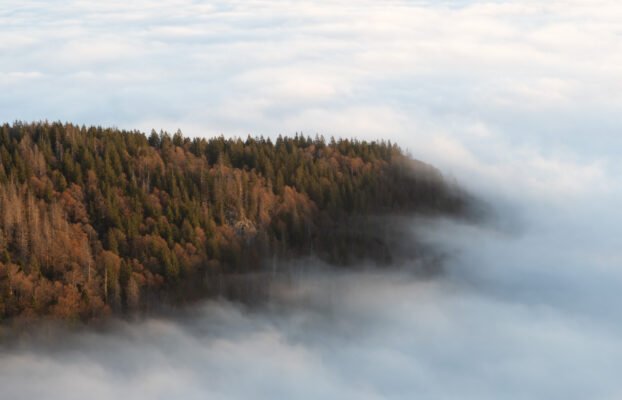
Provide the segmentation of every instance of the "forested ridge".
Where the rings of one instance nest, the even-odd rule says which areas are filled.
[[[362,257],[387,262],[391,255],[382,239],[365,233],[372,216],[409,213],[461,214],[467,205],[460,191],[444,181],[436,169],[411,159],[396,145],[383,141],[336,140],[298,135],[271,140],[261,137],[203,139],[152,131],[149,136],[140,132],[44,122],[4,124],[0,130],[0,318],[51,316],[84,321],[114,313],[137,312],[165,303],[173,305],[207,295],[220,275],[260,271],[276,261],[312,254],[334,264],[346,264]]]

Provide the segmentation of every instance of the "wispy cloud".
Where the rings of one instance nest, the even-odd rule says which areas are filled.
[[[46,84],[27,85],[3,107],[8,118],[47,118],[133,125],[151,129],[142,108],[113,120],[92,96],[114,102],[121,93],[130,102],[157,97],[149,114],[170,113],[168,126],[187,125],[191,134],[200,135],[221,131],[230,135],[256,131],[269,134],[282,130],[324,131],[325,127],[312,120],[299,120],[310,109],[324,109],[338,115],[343,107],[390,107],[408,116],[412,110],[428,110],[436,115],[481,113],[481,119],[494,121],[518,111],[523,115],[551,112],[564,113],[595,104],[620,105],[620,97],[610,94],[621,78],[618,22],[622,12],[614,1],[587,8],[578,2],[462,2],[458,8],[442,2],[364,2],[355,7],[343,2],[318,3],[298,2],[206,2],[178,1],[102,2],[65,0],[50,2],[13,2],[0,13],[3,73],[39,70],[47,76]],[[243,102],[251,96],[266,102],[258,118],[234,117],[214,111],[213,104]],[[62,93],[78,73],[89,73],[99,78],[71,95]],[[55,94],[56,100],[50,105],[42,94]],[[342,129],[341,135],[355,134],[354,130]],[[282,124],[284,118],[299,125]],[[126,81],[111,78],[127,76]],[[142,74],[149,79],[134,79]]]
[[[57,0],[52,2],[10,1],[0,11],[1,119],[49,119],[115,125],[129,128],[182,130],[191,135],[236,135],[305,132],[343,136],[394,137],[415,150],[432,124],[456,140],[469,125],[499,133],[512,146],[531,146],[546,152],[553,146],[595,157],[611,157],[611,143],[621,145],[615,120],[622,105],[620,23],[622,9],[616,1],[604,0],[587,6],[581,1],[425,2],[335,2],[269,1],[231,2],[183,0],[112,2]]]

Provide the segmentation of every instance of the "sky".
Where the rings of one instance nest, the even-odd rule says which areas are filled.
[[[608,174],[617,175],[616,150],[622,143],[618,116],[622,103],[622,6],[614,0],[578,1],[358,1],[234,1],[146,0],[124,1],[4,1],[0,13],[0,121],[58,120],[144,130],[182,130],[187,136],[230,136],[294,134],[393,139],[419,158],[425,158],[457,177],[492,173],[494,168],[507,180],[533,169],[527,190],[581,191],[587,181],[606,186]]]
[[[486,1],[194,1],[186,0],[134,1],[4,0],[0,6],[0,121],[59,120],[132,129],[182,131],[187,136],[304,134],[394,140],[417,158],[430,163],[490,204],[494,220],[481,226],[448,221],[410,221],[416,234],[447,253],[446,275],[428,281],[409,275],[408,266],[388,272],[312,274],[295,285],[293,298],[279,298],[272,307],[256,312],[222,301],[201,306],[191,320],[154,319],[120,326],[114,334],[71,335],[66,348],[54,352],[44,347],[6,349],[0,356],[0,382],[12,399],[29,398],[45,393],[68,399],[95,393],[102,399],[129,393],[131,398],[276,398],[585,399],[614,399],[622,396],[616,373],[622,366],[622,319],[619,314],[622,273],[621,163],[622,131],[622,4],[616,0]],[[33,374],[42,384],[30,384]]]

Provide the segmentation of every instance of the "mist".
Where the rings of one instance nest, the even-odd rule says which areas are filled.
[[[381,269],[363,265],[351,270],[333,269],[314,260],[298,261],[287,275],[273,280],[268,299],[254,306],[223,300],[211,300],[170,317],[146,318],[130,321],[114,321],[104,330],[69,331],[55,329],[4,347],[0,356],[0,381],[5,399],[28,399],[42,397],[49,399],[108,399],[120,396],[136,399],[229,399],[262,398],[451,399],[618,398],[621,394],[617,373],[622,365],[622,321],[616,308],[620,274],[602,252],[606,243],[593,236],[589,242],[577,242],[569,228],[555,220],[555,229],[543,223],[507,229],[508,224],[517,224],[515,217],[511,223],[487,224],[433,219],[406,220],[419,241],[443,253],[443,273],[421,276],[418,261]],[[496,221],[502,222],[503,214],[497,213]]]

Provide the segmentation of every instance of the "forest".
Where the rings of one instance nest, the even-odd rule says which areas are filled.
[[[409,156],[395,144],[387,141],[365,141],[296,135],[292,137],[187,138],[180,132],[140,132],[56,122],[16,122],[0,127],[0,319],[51,317],[79,321],[152,310],[162,304],[177,305],[208,297],[222,276],[261,272],[287,260],[311,255],[339,267],[364,258],[376,263],[391,263],[391,241],[379,233],[374,222],[378,216],[413,214],[461,215],[467,211],[468,198],[455,184],[447,182],[436,169]]]

